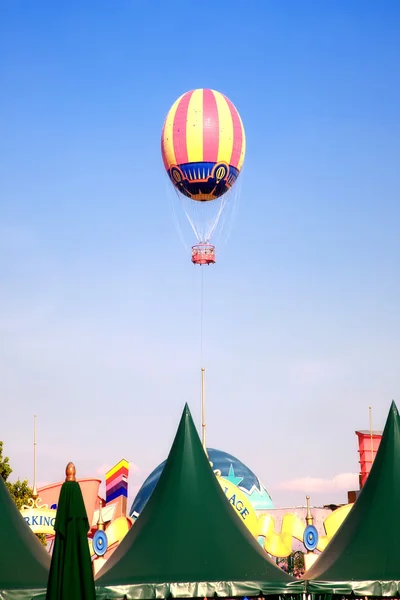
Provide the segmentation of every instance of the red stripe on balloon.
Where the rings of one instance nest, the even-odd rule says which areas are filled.
[[[237,168],[240,158],[242,150],[243,139],[242,132],[242,128],[239,115],[235,107],[229,99],[224,96],[230,110],[233,124],[233,144],[232,153],[230,161],[230,165]]]
[[[217,104],[215,96],[212,90],[208,89],[204,89],[203,92],[203,162],[217,162],[218,157],[219,139],[219,121]]]
[[[188,107],[193,91],[185,93],[178,105],[175,115],[173,125],[173,141],[175,157],[177,165],[188,163],[188,156],[186,140],[186,128]]]

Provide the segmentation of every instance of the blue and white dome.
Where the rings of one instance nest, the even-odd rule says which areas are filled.
[[[233,456],[225,452],[210,448],[206,449],[210,460],[213,465],[213,469],[221,471],[221,476],[235,485],[248,497],[250,502],[255,510],[263,510],[273,508],[272,500],[265,487],[251,470],[239,460]],[[141,487],[134,500],[129,513],[132,518],[136,518],[143,509],[157,483],[165,464],[165,460],[150,474]]]

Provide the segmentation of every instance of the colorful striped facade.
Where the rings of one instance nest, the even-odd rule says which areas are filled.
[[[129,466],[129,462],[123,459],[116,465],[106,473],[105,479],[106,487],[106,504],[122,496],[126,498],[128,497],[128,486]]]
[[[194,200],[203,201],[214,200],[229,190],[237,178],[244,162],[246,142],[244,128],[238,111],[229,99],[219,92],[208,89],[197,89],[184,94],[174,103],[167,116],[163,128],[161,146],[164,164],[172,182],[179,191]]]

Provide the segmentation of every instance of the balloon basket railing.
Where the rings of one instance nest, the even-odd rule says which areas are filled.
[[[215,252],[215,248],[212,244],[202,243],[192,247],[192,259],[193,264],[200,265],[207,265],[214,264],[216,261]]]

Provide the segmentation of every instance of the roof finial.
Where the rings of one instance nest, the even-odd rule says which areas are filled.
[[[307,525],[312,525],[313,523],[313,517],[311,513],[310,506],[310,496],[307,495],[306,498],[307,511],[306,516],[306,521]]]
[[[102,505],[103,501],[100,497],[99,500],[99,515],[97,523],[97,529],[100,530],[104,530],[104,522],[102,514]]]
[[[76,481],[76,470],[75,465],[71,462],[69,462],[66,467],[66,477],[65,481]]]

